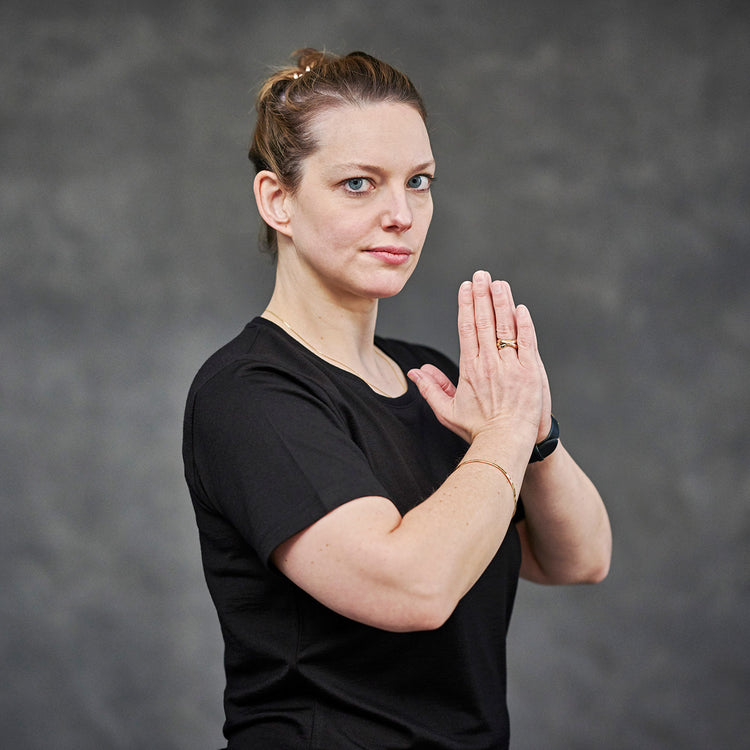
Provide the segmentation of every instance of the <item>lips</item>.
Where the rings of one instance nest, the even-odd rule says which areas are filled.
[[[370,255],[378,258],[386,263],[394,265],[402,264],[408,261],[412,254],[408,248],[392,246],[379,247],[369,248],[366,252]]]

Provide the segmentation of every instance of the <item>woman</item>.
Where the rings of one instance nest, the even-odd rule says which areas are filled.
[[[432,215],[430,186],[435,170],[422,101],[410,81],[392,67],[361,52],[341,57],[303,49],[295,66],[272,75],[258,94],[258,119],[249,155],[256,166],[254,192],[269,246],[277,259],[276,285],[266,310],[204,364],[190,390],[185,422],[184,463],[198,523],[205,572],[225,638],[225,732],[229,748],[462,748],[507,748],[505,639],[518,577],[546,583],[595,582],[607,575],[611,542],[607,515],[597,491],[557,439],[548,384],[528,309],[514,304],[509,286],[478,270],[458,293],[459,369],[433,349],[375,337],[378,300],[399,293],[416,266]]]

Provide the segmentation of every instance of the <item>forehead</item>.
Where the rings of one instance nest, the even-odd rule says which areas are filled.
[[[414,107],[403,103],[379,102],[365,105],[346,104],[326,109],[313,120],[310,128],[318,147],[307,159],[321,166],[327,165],[360,163],[386,166],[396,164],[405,166],[428,163],[433,159],[428,133],[422,117]]]

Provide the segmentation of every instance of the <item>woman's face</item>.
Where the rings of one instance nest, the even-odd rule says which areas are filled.
[[[432,216],[431,182],[435,165],[426,128],[420,114],[408,104],[377,103],[361,106],[347,105],[325,110],[313,121],[312,128],[318,147],[303,163],[301,180],[295,193],[284,199],[289,218],[286,234],[292,243],[280,243],[280,262],[293,261],[297,283],[310,284],[335,297],[377,299],[398,293],[416,267]]]

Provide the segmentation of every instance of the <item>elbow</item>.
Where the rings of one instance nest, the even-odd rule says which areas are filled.
[[[380,628],[397,632],[433,631],[442,627],[451,616],[464,593],[462,582],[454,575],[451,567],[431,564],[425,566],[423,557],[413,555],[413,550],[409,550],[406,558],[394,569],[396,573],[390,576],[378,609],[381,621],[376,625]],[[383,571],[389,568],[383,565],[378,568]]]
[[[584,584],[598,584],[605,580],[608,575],[610,568],[610,559],[606,558],[597,565],[591,567],[581,579],[580,582]]]
[[[611,540],[606,549],[601,555],[598,566],[592,571],[593,573],[590,583],[600,583],[606,579],[610,571],[612,554]]]
[[[452,611],[446,613],[437,609],[420,608],[393,616],[387,616],[383,618],[354,618],[365,624],[387,631],[398,633],[405,633],[438,630],[448,619]]]
[[[602,582],[609,573],[611,557],[610,552],[604,550],[597,554],[581,556],[570,559],[545,564],[541,561],[535,559],[533,565],[527,563],[522,569],[522,576],[531,581],[542,584],[553,585],[592,585]]]
[[[409,632],[432,631],[437,630],[445,624],[454,610],[447,611],[436,608],[413,613],[410,617],[404,619],[394,630],[400,632]]]
[[[455,609],[455,603],[437,599],[415,610],[415,616],[412,630],[417,631],[428,631],[437,630],[445,624],[452,614]]]
[[[446,592],[437,590],[414,590],[403,594],[403,602],[392,611],[389,621],[380,626],[395,632],[412,632],[436,630],[443,626],[450,617],[455,609],[457,601]]]
[[[450,618],[462,595],[460,588],[446,571],[436,571],[433,566],[425,566],[410,558],[405,565],[394,566],[393,561],[380,559],[369,568],[379,571],[376,578],[369,578],[363,587],[361,579],[357,588],[347,588],[348,594],[342,594],[340,589],[336,589],[337,599],[319,600],[340,614],[369,626],[387,631],[401,633],[437,630]]]
[[[420,631],[431,631],[439,629],[450,619],[463,596],[468,590],[465,583],[458,580],[447,569],[442,571],[431,570],[420,578],[412,580],[412,584],[409,592],[411,621],[409,630]]]
[[[606,529],[598,535],[596,541],[589,546],[588,552],[584,557],[585,564],[579,571],[579,582],[585,584],[595,584],[600,583],[605,580],[609,573],[610,569],[612,554],[612,534],[608,523]]]
[[[611,567],[612,551],[612,535],[611,530],[608,525],[607,533],[601,546],[600,552],[596,563],[592,568],[592,574],[590,583],[601,583],[608,575]]]
[[[400,591],[373,599],[350,598],[343,602],[320,601],[324,605],[329,607],[339,614],[368,626],[389,632],[402,633],[437,630],[447,621],[453,612],[456,603],[451,603],[444,597],[427,595],[420,593]]]
[[[586,569],[583,571],[579,582],[585,584],[595,584],[600,583],[605,580],[608,575],[610,570],[612,549],[611,551],[611,540],[600,549],[598,554],[589,559]]]

